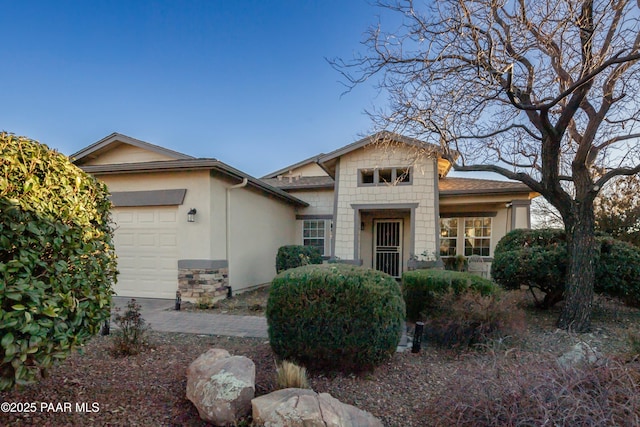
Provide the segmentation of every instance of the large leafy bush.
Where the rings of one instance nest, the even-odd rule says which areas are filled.
[[[99,330],[100,325],[109,317],[112,288],[116,275],[110,218],[110,203],[106,187],[76,167],[64,156],[32,140],[0,132],[0,337],[0,389],[8,389],[14,385],[36,381],[39,373],[67,356],[74,347],[80,346]]]
[[[321,255],[317,248],[311,246],[293,245],[286,245],[279,248],[276,258],[276,269],[277,273],[289,269],[311,264],[322,264],[323,260]]]
[[[492,276],[497,283],[508,289],[517,289],[523,286],[538,289],[544,294],[544,299],[538,303],[543,308],[551,307],[563,298],[568,258],[565,231],[554,229],[543,229],[541,230],[515,230],[509,233],[497,244],[492,265]],[[597,237],[600,247],[599,258],[594,260],[596,268],[595,292],[621,298],[630,305],[640,306],[640,249],[627,243],[605,236]]]
[[[595,291],[619,298],[629,305],[636,307],[640,307],[640,250],[638,247],[626,242],[607,237],[600,237],[600,256],[596,271]]]
[[[412,321],[421,320],[421,314],[437,308],[438,302],[438,297],[451,292],[458,295],[470,290],[486,296],[498,292],[499,288],[489,280],[473,274],[446,270],[416,270],[403,273],[402,279],[403,287],[403,295],[406,302],[407,319]]]
[[[277,276],[272,283],[266,311],[269,328],[270,345],[280,359],[291,360],[313,369],[352,371],[368,370],[388,360],[394,353],[400,338],[405,314],[405,306],[398,283],[391,277],[381,272],[344,264],[330,264],[319,266],[305,266],[285,271]]]

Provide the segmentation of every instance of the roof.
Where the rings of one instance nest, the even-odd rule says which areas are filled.
[[[468,178],[448,177],[439,179],[439,194],[445,196],[477,194],[493,194],[516,193],[529,193],[534,192],[522,182],[492,180]]]
[[[287,177],[262,179],[262,181],[267,183],[271,186],[285,190],[308,189],[334,189],[334,179],[328,176],[304,176],[290,179]]]
[[[141,148],[149,151],[176,159],[194,159],[193,157],[185,154],[162,147],[115,132],[106,137],[73,154],[70,156],[76,164],[81,164],[83,159],[89,157],[94,156],[105,150],[114,143],[124,143]]]
[[[318,160],[322,163],[328,162],[372,143],[384,141],[403,143],[415,147],[427,149],[436,152],[440,152],[440,147],[425,142],[418,139],[405,136],[395,133],[387,131],[382,131],[363,138],[355,142],[326,154],[320,156]]]
[[[320,154],[313,156],[299,162],[273,172],[266,175],[262,177],[263,180],[273,178],[277,178],[278,175],[282,175],[294,169],[313,163],[317,163],[319,158],[325,154],[321,153]]]
[[[440,152],[440,147],[433,144],[426,143],[418,139],[405,136],[395,133],[387,131],[382,131],[363,138],[355,142],[342,147],[328,153],[321,153],[263,176],[262,179],[267,180],[278,177],[278,175],[283,175],[290,171],[312,163],[316,163],[330,175],[332,175],[333,164],[338,157],[349,153],[372,143],[383,141],[402,143],[418,148],[430,150],[434,152]],[[331,164],[326,165],[327,162]]]
[[[308,203],[301,200],[263,181],[246,174],[216,159],[193,158],[164,161],[158,161],[114,164],[78,166],[87,173],[99,175],[106,175],[124,173],[145,173],[152,172],[206,170],[213,170],[232,178],[241,180],[245,178],[248,180],[248,185],[257,189],[265,192],[289,203],[304,207],[309,206]]]

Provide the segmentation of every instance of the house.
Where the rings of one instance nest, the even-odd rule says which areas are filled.
[[[117,133],[112,134],[72,155],[76,165],[105,182],[112,193],[115,242],[120,274],[115,288],[119,296],[173,298],[178,289],[185,298],[224,295],[229,285],[236,293],[268,282],[275,276],[275,257],[278,247],[289,243],[316,246],[326,259],[334,259],[378,269],[397,277],[407,270],[411,259],[477,255],[489,265],[495,245],[504,234],[512,229],[530,227],[530,200],[537,195],[521,183],[447,177],[451,165],[439,155],[438,147],[396,134],[384,132],[360,140],[327,154],[321,154],[256,179],[215,159],[195,158]]]
[[[114,133],[70,156],[75,164],[106,183],[111,193],[113,206],[114,238],[119,274],[115,289],[118,295],[134,297],[175,298],[178,289],[186,299],[206,295],[217,296],[226,294],[228,286],[237,291],[270,281],[275,274],[275,255],[279,247],[295,240],[295,211],[309,205],[292,195],[267,184],[215,159],[195,158],[120,134]]]
[[[537,194],[520,182],[446,177],[452,165],[440,156],[438,147],[410,138],[383,131],[326,154],[322,154],[276,171],[264,177],[263,181],[307,202],[309,206],[297,208],[296,243],[316,246],[327,257],[384,271],[397,278],[407,270],[411,259],[430,259],[477,255],[485,262],[485,272],[489,270],[495,245],[509,231],[515,228],[530,228],[530,202]]]

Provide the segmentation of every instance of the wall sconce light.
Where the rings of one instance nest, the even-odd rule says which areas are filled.
[[[187,221],[191,223],[195,222],[195,216],[197,212],[198,211],[194,208],[191,208],[188,212]]]

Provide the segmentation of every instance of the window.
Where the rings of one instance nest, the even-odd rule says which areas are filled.
[[[361,175],[361,183],[364,184],[374,184],[374,170],[362,170],[360,171]]]
[[[473,255],[488,256],[490,255],[491,227],[491,218],[484,217],[486,218],[466,218],[464,221],[464,232],[465,242],[464,255],[467,256]]]
[[[303,220],[303,245],[316,247],[319,251],[321,255],[325,256],[325,220]]]
[[[458,218],[447,218],[440,220],[440,230],[441,235],[440,242],[440,256],[456,256],[457,254]]]
[[[466,256],[477,255],[485,257],[490,257],[492,217],[472,217],[470,218],[444,218],[440,219],[440,256],[445,257],[453,257],[457,255],[462,255]]]
[[[389,185],[411,185],[412,181],[411,171],[411,167],[395,167],[391,168],[369,169],[359,169],[358,186],[364,186]]]

